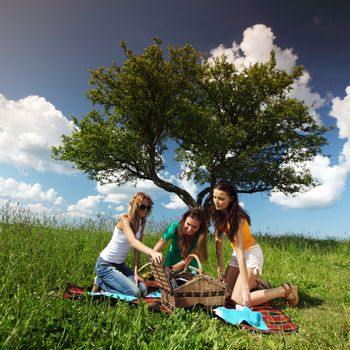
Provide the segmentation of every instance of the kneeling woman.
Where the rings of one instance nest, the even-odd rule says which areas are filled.
[[[208,230],[207,219],[204,210],[197,208],[191,208],[186,212],[184,213],[181,220],[172,223],[167,228],[160,239],[155,246],[154,250],[161,252],[169,240],[171,242],[165,261],[165,265],[168,266],[171,271],[176,272],[182,271],[185,265],[185,261],[189,254],[193,253],[197,254],[201,261],[207,259],[207,238]],[[197,261],[193,259],[189,264],[197,269],[198,267]]]
[[[146,246],[142,242],[146,220],[151,211],[153,203],[151,199],[146,193],[139,192],[134,195],[129,204],[128,213],[121,216],[120,220],[116,223],[111,241],[109,243],[100,254],[95,266],[96,275],[93,288],[92,290],[96,292],[101,290],[112,293],[117,292],[138,297],[147,295],[147,289],[142,279],[138,274],[139,252],[142,252],[150,256],[156,262],[161,263],[162,259],[162,254]],[[125,260],[132,247],[134,250],[134,272],[125,264]]]
[[[252,235],[249,227],[250,221],[250,217],[242,208],[239,204],[237,193],[233,185],[226,181],[221,181],[214,186],[213,195],[213,201],[211,209],[211,218],[215,228],[215,235],[218,264],[218,275],[222,276],[223,271],[222,256],[223,233],[226,233],[233,249],[233,253],[225,274],[228,298],[232,299],[233,303],[250,307],[265,303],[273,299],[280,298],[286,298],[289,305],[294,307],[298,302],[298,287],[286,283],[276,288],[251,291],[258,287],[258,277],[262,272],[263,260],[263,256],[261,248]]]

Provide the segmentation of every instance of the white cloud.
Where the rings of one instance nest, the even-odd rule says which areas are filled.
[[[259,62],[267,62],[270,57],[270,53],[273,49],[276,54],[276,63],[278,69],[283,69],[289,72],[295,67],[298,56],[294,53],[292,48],[282,49],[274,44],[275,36],[270,28],[262,24],[257,24],[252,27],[247,28],[243,33],[243,39],[241,43],[237,43],[234,41],[231,48],[226,48],[222,44],[211,51],[211,56],[210,60],[215,57],[226,55],[228,61],[234,63],[239,70],[252,64]],[[305,71],[303,75],[296,81],[289,95],[303,101],[309,108],[311,113],[318,122],[319,118],[315,110],[324,105],[325,101],[317,92],[313,92],[309,84],[311,78],[309,73]]]
[[[66,162],[56,161],[51,157],[51,152],[50,147],[59,145],[61,141],[61,134],[71,135],[73,124],[65,118],[61,112],[56,109],[53,105],[42,97],[36,96],[29,96],[16,101],[6,99],[4,95],[0,94],[0,162],[7,163],[23,169],[33,169],[41,172],[48,171],[59,173],[69,173],[73,172],[72,166]]]
[[[303,75],[293,84],[293,87],[289,94],[290,97],[295,98],[304,102],[306,106],[308,106],[310,112],[314,119],[320,123],[320,117],[316,111],[318,109],[324,105],[327,100],[323,98],[316,92],[312,91],[311,87],[308,85],[311,79],[309,72],[304,71]]]
[[[172,193],[169,197],[170,202],[166,203],[162,203],[162,204],[166,209],[170,209],[174,210],[187,208],[187,206],[177,195],[173,194]]]
[[[270,28],[262,24],[257,24],[252,27],[247,28],[243,33],[243,41],[239,44],[234,41],[231,48],[227,48],[222,44],[210,51],[212,57],[217,57],[222,55],[226,55],[229,62],[235,63],[238,69],[259,62],[266,62],[270,59],[270,51],[275,50],[278,69],[283,69],[289,72],[296,65],[297,55],[293,53],[293,49],[282,49],[274,44],[275,36]]]
[[[350,172],[350,140],[349,140],[344,144],[343,149],[339,157],[339,160],[343,167],[349,172]]]
[[[331,116],[337,119],[337,126],[339,129],[339,134],[340,138],[345,138],[350,139],[350,85],[346,89],[346,95],[343,100],[338,97],[333,98],[332,103],[332,108],[330,112]]]
[[[171,180],[171,181],[175,183],[180,187],[186,190],[192,197],[196,198],[197,191],[197,187],[193,180],[182,179],[178,177],[172,175]],[[166,203],[162,203],[163,206],[168,209],[175,209],[173,210],[187,208],[187,205],[175,194],[171,194],[169,198],[170,202]],[[182,162],[180,165],[182,171],[185,171],[185,166]]]
[[[127,210],[127,208],[125,206],[121,205],[120,205],[116,207],[115,210],[117,212],[123,212]]]
[[[344,144],[343,149],[339,157],[339,161],[342,166],[350,173],[350,85],[346,89],[346,96],[342,99],[338,97],[332,98],[332,107],[329,115],[337,119],[337,126],[339,129],[339,137],[342,139],[346,139],[346,143]]]
[[[47,191],[43,191],[41,186],[38,182],[33,185],[22,182],[18,182],[12,178],[7,178],[7,179],[0,177],[0,196],[7,200],[26,201],[49,202],[55,205],[59,205],[63,203],[63,198],[59,196],[55,190],[51,188]]]
[[[127,208],[129,201],[136,192],[145,192],[155,201],[158,196],[163,195],[167,192],[156,186],[152,181],[148,180],[142,180],[138,179],[136,183],[129,183],[119,186],[114,183],[102,184],[98,182],[96,186],[96,191],[103,196],[103,201],[108,203],[112,203],[120,206],[121,205]]]
[[[185,203],[175,194],[166,191],[157,186],[151,180],[139,180],[135,183],[130,183],[119,186],[115,183],[103,184],[97,183],[96,189],[103,197],[103,201],[127,207],[127,205],[132,196],[137,192],[146,192],[152,199],[156,203],[159,198],[165,196],[169,198],[169,202],[162,202],[163,206],[168,209],[179,209],[187,207]],[[178,176],[170,174],[167,172],[163,172],[158,176],[167,181],[173,183],[189,192],[192,196],[196,196],[197,188],[195,183],[191,180],[180,179]],[[180,164],[181,168],[185,168],[183,164]],[[119,212],[118,207],[115,210]]]
[[[287,207],[294,208],[305,208],[328,207],[337,201],[345,190],[347,177],[350,171],[350,86],[346,88],[347,95],[342,99],[338,97],[333,98],[330,115],[336,119],[340,138],[347,139],[339,156],[339,163],[331,167],[329,158],[321,156],[317,156],[311,161],[306,164],[310,171],[313,177],[319,181],[320,185],[313,188],[309,191],[293,196],[287,196],[282,193],[273,193],[270,198],[271,202]]]
[[[103,196],[99,195],[95,196],[89,196],[84,198],[80,200],[75,204],[68,206],[67,210],[67,214],[70,216],[75,217],[85,217],[96,216],[99,212],[98,206],[100,202],[103,198]]]
[[[56,214],[53,209],[42,205],[42,203],[30,203],[22,206],[25,208],[29,210],[30,212],[40,216],[41,215],[45,215],[52,216]]]
[[[296,208],[307,208],[324,207],[329,206],[339,199],[345,188],[347,176],[350,168],[350,87],[346,88],[347,96],[343,99],[337,97],[332,100],[332,107],[330,115],[337,119],[337,125],[339,129],[339,137],[349,139],[344,145],[343,149],[339,157],[339,164],[332,166],[328,158],[321,156],[317,156],[313,160],[303,164],[309,168],[312,175],[319,181],[320,185],[306,192],[298,194],[294,196],[287,196],[279,192],[272,193],[270,199],[273,203],[287,207]],[[276,54],[277,68],[286,70],[289,73],[295,67],[298,58],[291,48],[283,49],[274,44],[276,37],[270,28],[262,24],[258,24],[246,29],[243,33],[243,39],[241,43],[233,42],[232,47],[228,49],[222,44],[211,51],[212,58],[225,54],[228,60],[236,65],[237,69],[241,69],[246,66],[259,62],[267,62],[271,51],[274,50]],[[320,123],[320,118],[316,110],[323,106],[326,100],[322,97],[310,87],[311,76],[308,72],[304,70],[304,73],[294,84],[289,96],[304,101],[314,119]]]
[[[309,168],[312,176],[321,183],[317,186],[308,191],[292,196],[287,196],[280,192],[271,193],[270,202],[290,208],[315,208],[328,207],[336,202],[340,197],[345,188],[347,175],[347,170],[343,167],[338,165],[330,166],[330,161],[327,157],[321,156],[317,156],[311,161],[306,163],[307,168]]]
[[[115,204],[126,203],[129,201],[131,196],[130,197],[125,193],[110,193],[109,195],[108,193],[104,199],[104,202],[113,203]]]

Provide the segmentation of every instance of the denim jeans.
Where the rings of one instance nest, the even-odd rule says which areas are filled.
[[[119,264],[110,263],[99,257],[97,260],[95,267],[95,271],[97,276],[96,282],[103,291],[113,293],[118,292],[123,294],[135,296],[139,297],[147,295],[147,287],[143,282],[139,282],[138,286],[136,285],[133,272],[125,263]]]

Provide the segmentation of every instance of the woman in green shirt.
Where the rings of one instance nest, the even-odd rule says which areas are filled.
[[[169,267],[174,273],[183,270],[187,256],[192,253],[198,255],[201,261],[207,259],[207,244],[208,226],[206,214],[203,209],[197,208],[191,208],[185,213],[184,213],[181,220],[171,223],[165,231],[162,236],[153,249],[156,251],[161,252],[169,240],[171,242],[165,261],[165,265]],[[193,259],[190,264],[192,266],[198,268],[197,260]]]

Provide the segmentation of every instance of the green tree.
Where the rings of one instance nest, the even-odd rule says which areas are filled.
[[[269,62],[255,64],[240,71],[223,56],[210,62],[188,45],[179,48],[169,47],[167,60],[164,55],[159,39],[155,41],[138,56],[122,43],[126,59],[120,67],[114,63],[107,69],[102,67],[92,72],[88,97],[96,107],[79,121],[74,117],[75,127],[71,136],[63,135],[61,146],[52,148],[55,159],[71,161],[79,169],[88,174],[89,178],[105,183],[115,182],[119,185],[139,179],[148,179],[167,191],[175,193],[189,206],[208,205],[212,187],[218,179],[225,178],[235,182],[238,192],[252,193],[279,190],[288,193],[297,192],[315,183],[307,169],[296,169],[293,165],[310,159],[321,152],[321,147],[327,143],[323,135],[327,129],[315,122],[304,103],[288,96],[288,92],[302,73],[302,67],[297,67],[289,74],[276,68],[276,61],[273,52]],[[181,176],[194,179],[202,187],[201,191],[195,199],[184,189],[161,178],[158,173],[166,167],[163,155],[170,140],[175,141],[174,155],[176,160],[183,162],[186,166]]]

